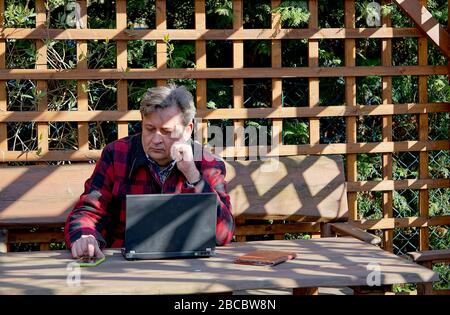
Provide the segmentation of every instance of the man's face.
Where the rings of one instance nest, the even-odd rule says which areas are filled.
[[[192,132],[193,125],[191,122],[185,127],[182,122],[183,118],[181,110],[175,106],[171,106],[163,109],[159,109],[152,113],[148,114],[142,118],[142,144],[145,152],[157,163],[162,167],[168,164],[173,160],[170,154],[170,150],[174,142],[184,139],[188,140]]]

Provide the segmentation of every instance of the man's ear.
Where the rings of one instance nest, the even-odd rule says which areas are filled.
[[[184,141],[188,141],[191,137],[193,130],[193,124],[191,121],[184,129],[182,138],[183,138]]]

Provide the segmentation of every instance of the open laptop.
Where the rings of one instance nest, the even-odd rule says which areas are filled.
[[[124,247],[121,252],[127,260],[142,259],[159,259],[183,257],[208,257],[215,254],[216,236],[217,198],[215,193],[163,194],[126,195],[126,226]]]

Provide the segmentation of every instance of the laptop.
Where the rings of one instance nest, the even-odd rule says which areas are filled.
[[[126,195],[126,221],[124,246],[122,253],[126,260],[147,259],[159,259],[189,257],[208,257],[215,254],[216,236],[217,198],[215,193],[191,193],[187,194],[162,194]]]

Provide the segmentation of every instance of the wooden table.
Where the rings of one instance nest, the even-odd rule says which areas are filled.
[[[305,288],[359,286],[366,285],[367,276],[374,270],[366,266],[371,263],[378,263],[381,273],[381,285],[404,283],[414,283],[429,282],[438,280],[437,274],[428,269],[353,238],[342,237],[305,240],[279,241],[265,241],[237,243],[217,249],[217,255],[211,258],[141,261],[125,261],[118,250],[106,250],[107,261],[97,267],[81,268],[77,269],[68,265],[72,260],[68,251],[27,252],[0,254],[0,294],[177,294],[225,292],[239,290],[270,288]],[[294,251],[298,253],[297,259],[272,267],[265,267],[232,264],[234,258],[255,249],[270,249]],[[79,270],[80,282],[76,282],[76,275]]]

